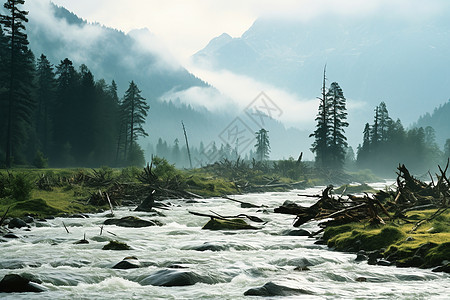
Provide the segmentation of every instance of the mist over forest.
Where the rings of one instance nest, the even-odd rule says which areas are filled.
[[[43,161],[54,167],[85,167],[142,165],[153,156],[163,157],[180,168],[200,167],[221,160],[258,159],[258,132],[265,128],[269,144],[263,160],[296,159],[301,155],[303,159],[350,170],[369,169],[377,173],[389,173],[400,163],[410,164],[413,169],[424,171],[445,161],[449,154],[449,123],[445,121],[449,113],[447,55],[449,44],[447,24],[440,18],[413,23],[389,18],[379,27],[376,18],[361,19],[334,17],[324,22],[314,21],[309,23],[273,18],[260,18],[240,37],[234,38],[225,33],[214,39],[204,48],[192,56],[193,70],[201,68],[221,75],[210,82],[194,75],[180,63],[149,29],[135,29],[127,33],[95,23],[90,23],[64,8],[45,1],[24,4],[29,13],[22,44],[30,50],[17,55],[17,75],[23,82],[17,84],[17,97],[23,97],[24,102],[13,109],[14,124],[8,125],[9,96],[9,41],[7,24],[2,24],[2,129],[0,136],[4,142],[0,148],[2,165],[35,165]],[[244,98],[225,92],[222,85],[213,86],[225,73],[232,82],[241,80],[253,90],[253,80],[268,84],[268,89]],[[342,104],[337,108],[341,115],[320,120],[323,110],[332,110],[332,103],[321,107],[320,101],[332,98],[331,91],[334,84],[339,87]],[[123,115],[133,116],[126,104],[126,98],[143,101],[137,124]],[[322,125],[328,131],[322,136],[319,132]],[[186,138],[191,147],[189,160]],[[331,158],[320,158],[330,152]],[[132,84],[136,89],[130,96]]]

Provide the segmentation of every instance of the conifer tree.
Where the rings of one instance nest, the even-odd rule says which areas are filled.
[[[316,130],[308,137],[314,137],[314,141],[312,145],[311,151],[315,153],[315,157],[316,167],[323,168],[327,166],[328,145],[329,131],[330,122],[329,111],[329,107],[327,99],[326,78],[326,66],[324,67],[323,82],[321,92],[321,97],[318,97],[319,101],[319,106],[318,113],[315,119],[316,123],[317,121]]]
[[[33,110],[35,103],[31,96],[34,67],[34,57],[28,46],[29,42],[25,30],[25,25],[28,21],[27,17],[28,12],[20,9],[20,6],[24,4],[25,0],[9,0],[5,2],[4,7],[9,14],[0,15],[0,23],[4,31],[3,35],[7,42],[7,54],[3,63],[7,65],[6,74],[6,84],[5,84],[7,96],[3,97],[6,119],[6,126],[1,129],[5,130],[5,162],[7,167],[11,167],[13,161],[13,157],[20,154],[20,148],[27,136],[27,132],[30,128],[32,122]]]
[[[41,144],[42,152],[46,155],[48,155],[52,139],[52,116],[51,118],[52,109],[55,103],[56,82],[54,68],[43,53],[37,61],[36,76],[36,92],[37,108],[35,114],[35,124],[37,136]]]
[[[134,144],[135,146],[138,136],[148,136],[143,127],[148,113],[149,107],[146,103],[144,98],[141,96],[141,92],[133,80],[130,84],[128,89],[125,93],[124,99],[122,104],[122,108],[126,122],[125,121],[126,134],[124,154],[127,158],[128,152],[132,153]]]
[[[344,163],[348,145],[347,143],[347,139],[344,134],[345,132],[345,128],[349,125],[346,121],[347,117],[346,106],[346,100],[343,94],[343,92],[338,83],[334,82],[330,85],[330,88],[327,94],[327,101],[329,106],[330,122],[329,130],[330,130],[328,145],[329,150],[327,152],[329,156],[330,166],[335,169],[341,169]]]
[[[256,156],[259,162],[260,161],[268,160],[270,151],[270,146],[268,134],[268,131],[263,128],[256,132],[256,142],[255,146],[256,150]]]

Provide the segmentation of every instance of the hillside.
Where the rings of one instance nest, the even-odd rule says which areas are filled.
[[[364,102],[372,109],[382,101],[386,102],[392,115],[401,119],[405,125],[410,124],[431,107],[437,106],[448,98],[450,82],[447,67],[450,63],[450,26],[443,13],[443,18],[427,19],[418,18],[408,21],[388,15],[381,19],[373,17],[363,18],[353,17],[345,18],[328,16],[306,22],[292,19],[260,18],[240,37],[234,38],[224,34],[212,40],[207,46],[192,57],[195,64],[203,68],[232,71],[281,88],[304,98],[313,99],[318,96],[323,67],[327,63],[327,76],[330,82],[338,81],[348,99]],[[404,112],[408,106],[408,114]]]
[[[447,139],[450,139],[450,124],[449,120],[450,114],[450,100],[441,106],[436,107],[432,113],[427,113],[419,118],[419,120],[413,125],[416,127],[424,127],[430,126],[434,128],[436,132],[436,140],[438,144],[442,147]]]

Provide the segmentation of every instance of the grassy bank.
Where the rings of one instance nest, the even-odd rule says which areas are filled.
[[[399,220],[388,222],[384,225],[372,225],[368,223],[352,223],[339,226],[328,227],[325,231],[323,237],[326,241],[328,246],[340,251],[357,252],[362,250],[367,253],[374,252],[381,258],[401,267],[433,267],[449,263],[450,259],[450,212],[443,213],[429,222],[424,222],[414,230],[418,223],[431,217],[437,210],[408,211],[404,220]]]

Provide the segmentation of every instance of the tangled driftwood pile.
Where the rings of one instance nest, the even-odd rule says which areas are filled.
[[[447,210],[450,197],[450,185],[446,172],[449,166],[449,161],[444,170],[439,166],[440,174],[436,174],[437,182],[432,177],[430,183],[423,182],[413,177],[404,165],[399,165],[397,175],[397,186],[396,190],[380,191],[373,195],[365,193],[361,196],[349,195],[343,196],[345,192],[338,196],[331,194],[333,187],[329,186],[323,190],[322,195],[300,195],[303,196],[320,198],[315,204],[309,207],[303,207],[288,201],[281,206],[275,209],[275,212],[296,215],[294,226],[297,227],[311,220],[328,220],[322,226],[342,224],[353,222],[368,221],[374,224],[384,223],[386,220],[394,218],[406,218],[405,214],[407,211],[425,209],[438,209],[429,219],[419,221],[413,229],[414,230],[424,222],[428,221]]]

